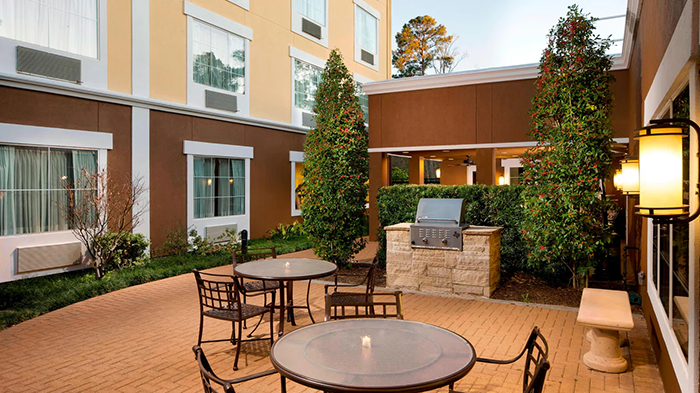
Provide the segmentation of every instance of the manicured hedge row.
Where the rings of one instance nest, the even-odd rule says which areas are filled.
[[[462,198],[466,201],[465,214],[465,219],[469,225],[494,226],[503,226],[501,253],[501,267],[503,271],[511,272],[520,270],[527,271],[526,252],[521,236],[522,231],[520,225],[523,216],[521,198],[522,186],[493,186],[471,185],[454,186],[442,185],[396,185],[381,188],[378,193],[379,222],[380,221],[378,258],[380,266],[384,267],[386,260],[386,235],[383,227],[403,222],[414,222],[418,203],[421,198]]]

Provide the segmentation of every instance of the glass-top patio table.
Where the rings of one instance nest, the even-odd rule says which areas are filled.
[[[260,280],[278,281],[280,288],[280,309],[279,336],[284,335],[284,328],[285,310],[289,312],[290,322],[295,325],[293,312],[295,308],[304,308],[308,309],[308,306],[294,306],[293,301],[293,289],[292,281],[309,280],[328,276],[334,274],[337,270],[337,266],[333,263],[325,261],[305,258],[278,258],[253,261],[238,265],[234,270],[235,274],[245,278]],[[287,302],[285,302],[285,282],[287,282]]]
[[[281,375],[284,388],[286,378],[308,387],[331,392],[421,392],[450,385],[462,378],[472,369],[476,360],[475,350],[469,341],[454,332],[435,326],[418,322],[387,319],[350,319],[311,325],[294,331],[277,340],[271,348],[271,362]],[[371,337],[371,348],[364,347],[362,337],[366,335]]]

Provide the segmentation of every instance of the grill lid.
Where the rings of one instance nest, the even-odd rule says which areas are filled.
[[[418,204],[416,219],[416,223],[437,224],[459,226],[463,224],[464,218],[464,211],[465,203],[464,199],[448,199],[422,198]]]

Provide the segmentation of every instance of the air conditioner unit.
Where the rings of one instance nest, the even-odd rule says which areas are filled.
[[[230,225],[208,226],[206,228],[206,236],[208,240],[216,244],[228,243],[232,240],[227,236],[223,236],[227,230],[231,230],[235,233],[238,233],[236,224],[232,224]]]
[[[76,83],[81,83],[81,61],[77,59],[20,46],[17,46],[17,55],[16,72],[41,76]]]
[[[80,242],[70,242],[72,243],[27,247],[17,247],[17,273],[24,273],[59,268],[77,265],[81,264],[83,260],[82,250],[82,246]]]
[[[305,18],[302,18],[302,31],[318,39],[322,39],[322,27],[319,25]]]
[[[312,128],[316,126],[316,122],[314,118],[314,113],[302,112],[302,126],[306,126],[307,127]]]
[[[374,56],[372,53],[368,52],[363,49],[361,49],[361,60],[369,64],[374,65]]]
[[[234,95],[225,94],[210,90],[205,90],[205,106],[209,108],[233,112],[238,112],[237,103],[237,97]]]

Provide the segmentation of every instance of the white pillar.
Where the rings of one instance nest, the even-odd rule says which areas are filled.
[[[142,212],[139,225],[133,228],[133,233],[140,233],[150,238],[150,214],[149,210],[150,198],[150,140],[149,136],[150,132],[150,110],[145,108],[133,107],[132,112],[132,181],[140,181],[145,190],[138,200],[133,213]]]
[[[132,95],[142,97],[149,97],[150,93],[150,66],[149,62],[150,54],[150,43],[149,0],[132,0],[132,64]]]

